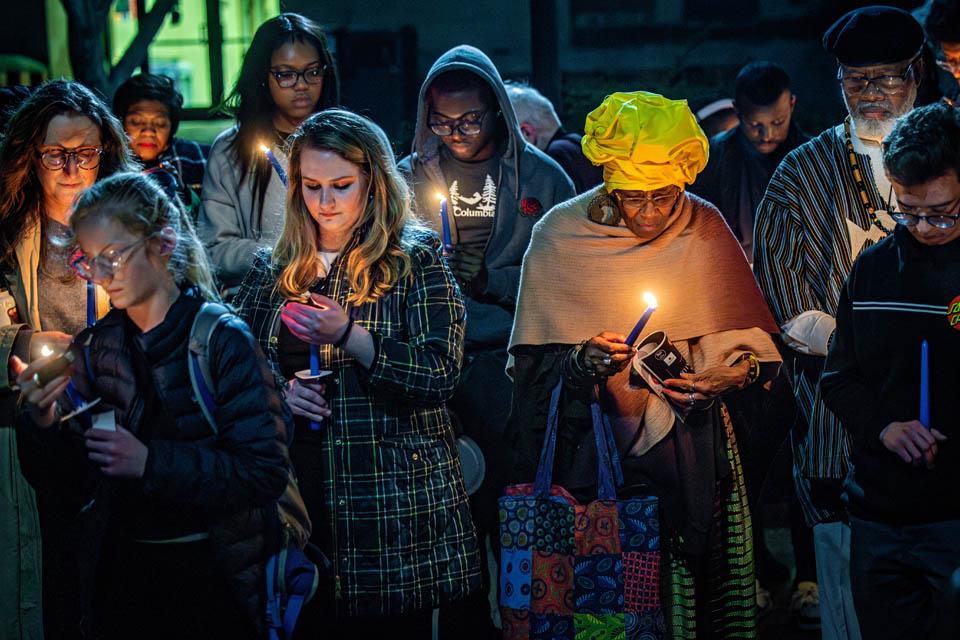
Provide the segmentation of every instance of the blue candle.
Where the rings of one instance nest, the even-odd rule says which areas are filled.
[[[88,280],[86,283],[86,318],[88,327],[94,325],[97,319],[96,314],[96,286],[93,282]]]
[[[929,346],[927,340],[923,340],[921,346],[920,396],[920,421],[927,429],[931,429],[930,410],[929,368]]]
[[[287,187],[287,176],[282,166],[276,157],[270,149],[270,148],[265,145],[261,144],[260,148],[264,153],[272,165],[284,187]]]
[[[319,363],[318,346],[314,344],[309,344],[310,372],[311,376],[315,376],[319,374]],[[311,420],[310,425],[310,429],[313,431],[320,431],[320,424]]]
[[[442,237],[444,254],[451,251],[453,247],[452,243],[449,219],[448,215],[447,202],[446,198],[439,196],[440,200],[440,214],[442,230]]]
[[[628,345],[633,346],[650,317],[657,307],[657,300],[651,293],[645,293],[643,297],[648,306],[647,308],[630,333],[626,342]]]

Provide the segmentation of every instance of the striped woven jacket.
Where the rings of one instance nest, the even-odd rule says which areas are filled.
[[[322,453],[315,462],[322,470],[324,513],[311,512],[315,528],[327,527],[322,536],[335,567],[339,591],[337,610],[342,615],[391,615],[431,608],[466,595],[480,585],[478,547],[445,402],[452,393],[460,374],[465,320],[464,302],[448,267],[441,257],[437,237],[419,232],[405,235],[405,247],[413,262],[413,273],[376,302],[357,305],[346,301],[351,291],[343,259],[335,260],[328,275],[326,293],[373,335],[376,353],[373,365],[366,370],[345,352],[329,345],[319,347],[320,368],[334,370],[333,383],[327,383],[327,399],[334,414],[323,423]],[[262,346],[275,373],[279,378],[278,353],[279,311],[285,301],[273,290],[280,270],[271,263],[269,250],[260,250],[234,301]],[[357,245],[358,231],[341,255],[346,255]]]
[[[883,238],[884,232],[872,225],[854,176],[845,142],[843,124],[825,131],[788,154],[773,175],[757,211],[754,241],[754,271],[779,326],[807,310],[817,310],[835,316],[840,294],[855,258],[863,250]],[[826,481],[837,486],[845,478],[848,468],[849,442],[837,419],[821,400],[819,377],[823,362],[820,358],[815,369],[792,367],[794,394],[809,427],[805,435],[793,437],[794,463],[799,474],[798,489],[808,520],[814,523],[838,519],[842,515],[812,504],[809,492],[809,481]],[[869,157],[856,153],[857,163],[864,173],[865,196],[871,207],[883,210],[885,206],[873,179]]]

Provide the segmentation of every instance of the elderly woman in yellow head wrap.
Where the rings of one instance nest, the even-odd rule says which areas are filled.
[[[770,334],[778,331],[737,241],[714,206],[684,191],[708,162],[708,143],[686,103],[643,91],[612,94],[587,117],[582,145],[586,157],[604,169],[604,184],[551,209],[537,225],[523,263],[517,313],[510,344],[511,370],[515,382],[514,409],[506,435],[516,454],[516,481],[531,481],[544,435],[551,395],[559,388],[556,481],[582,500],[595,497],[596,460],[589,406],[595,397],[612,424],[626,483],[659,497],[661,534],[664,625],[672,638],[749,637],[755,630],[754,578],[748,512],[734,435],[722,401],[724,394],[773,379],[781,362]],[[640,337],[662,330],[694,371],[648,384],[641,378],[636,349],[625,336],[646,308],[642,293],[652,292],[660,302]]]

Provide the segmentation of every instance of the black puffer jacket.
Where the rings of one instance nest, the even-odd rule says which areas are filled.
[[[193,395],[189,376],[187,347],[192,322],[203,301],[187,290],[178,298],[161,324],[144,334],[137,331],[122,310],[114,310],[77,338],[81,345],[89,338],[88,362],[74,368],[73,383],[85,398],[102,397],[98,411],[114,409],[118,423],[145,440],[140,429],[148,419],[154,430],[147,442],[149,453],[140,489],[146,498],[184,506],[184,512],[205,514],[219,565],[230,578],[237,598],[259,626],[263,610],[263,563],[276,548],[276,501],[287,484],[286,432],[292,432],[288,414],[261,353],[245,323],[237,317],[221,324],[211,337],[209,361],[216,388],[218,435],[214,435]],[[62,491],[74,489],[77,507],[88,504],[92,492],[95,508],[83,510],[86,552],[96,556],[104,526],[109,519],[111,497],[119,481],[107,480],[87,463],[80,434],[87,425],[71,422],[67,434],[32,431],[38,450],[30,475],[45,482],[56,482]],[[158,415],[144,417],[144,398],[136,384],[134,358],[145,358],[159,400]],[[92,584],[85,581],[84,600],[90,598]]]

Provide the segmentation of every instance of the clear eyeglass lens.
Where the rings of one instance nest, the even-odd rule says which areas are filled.
[[[284,71],[274,72],[278,85],[282,88],[291,88],[295,86],[301,76],[307,84],[313,85],[320,84],[323,78],[323,68],[314,68],[303,72],[289,71]]]
[[[638,210],[644,208],[648,203],[653,205],[656,209],[665,209],[671,207],[674,202],[674,196],[662,196],[654,198],[625,198],[621,200],[624,207],[631,210]]]
[[[934,215],[927,215],[923,216],[901,212],[891,216],[897,222],[906,226],[911,227],[916,226],[919,222],[921,218],[927,222],[931,226],[943,229],[948,229],[954,227],[956,223],[956,219],[950,216]]]
[[[483,120],[485,114],[477,116],[471,116],[469,120],[457,120],[450,122],[441,122],[428,124],[431,130],[436,136],[445,137],[453,135],[454,131],[458,131],[462,135],[471,136],[479,134],[482,128]]]
[[[862,93],[871,85],[875,86],[886,92],[896,92],[903,88],[905,84],[905,79],[900,76],[883,76],[871,78],[856,76],[852,77],[843,77],[843,84],[848,91],[856,93]]]
[[[99,150],[93,149],[86,149],[84,150],[67,152],[60,150],[47,151],[41,155],[41,161],[48,169],[58,169],[63,168],[66,164],[67,160],[71,155],[76,157],[77,163],[80,168],[87,169],[92,169],[98,166],[100,158]]]

